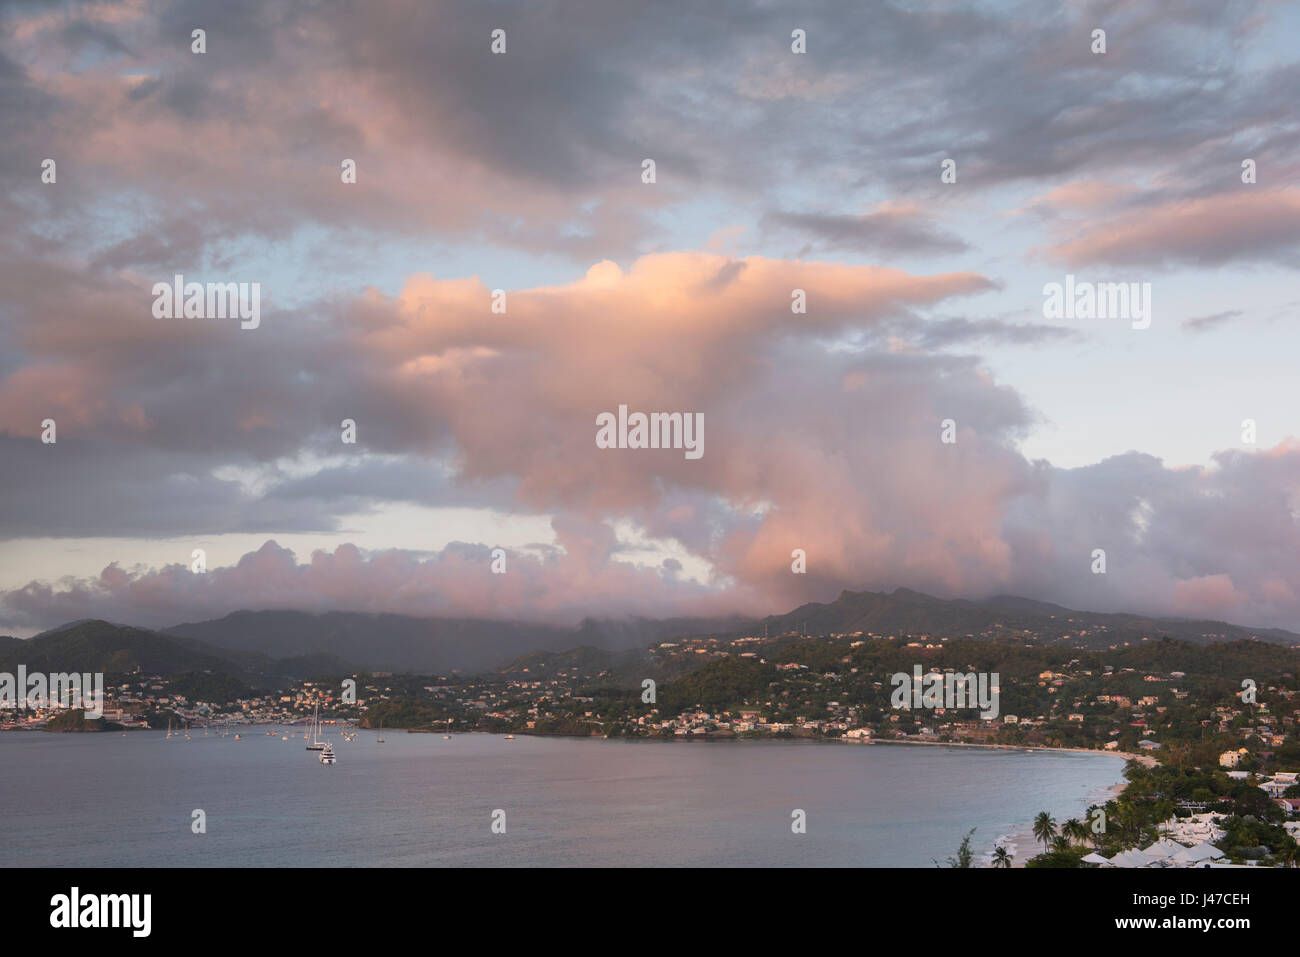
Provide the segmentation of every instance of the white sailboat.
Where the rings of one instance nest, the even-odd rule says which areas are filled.
[[[384,743],[385,740],[382,733],[382,719],[380,723],[378,738],[377,739],[377,743]]]
[[[322,751],[325,746],[319,739],[318,705],[314,709],[311,741],[307,744],[306,749],[316,751]]]

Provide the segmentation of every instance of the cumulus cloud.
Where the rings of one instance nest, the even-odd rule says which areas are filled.
[[[790,54],[788,13],[761,3],[597,3],[505,9],[468,0],[370,4],[231,1],[197,57],[187,41],[206,4],[179,2],[4,4],[0,18],[0,536],[96,537],[340,531],[340,517],[395,503],[463,506],[550,518],[555,545],[512,555],[509,576],[487,574],[482,542],[449,547],[434,557],[340,546],[302,561],[273,543],[210,575],[110,565],[96,578],[30,582],[2,596],[12,618],[39,625],[91,614],[158,624],[246,607],[348,608],[555,617],[601,612],[776,611],[850,587],[903,585],[951,595],[1017,591],[1087,607],[1206,613],[1283,625],[1298,623],[1297,448],[1221,453],[1208,468],[1174,468],[1138,451],[1073,470],[1028,460],[1018,449],[1039,414],[971,348],[1069,343],[1078,333],[985,310],[977,297],[1009,288],[992,247],[1032,248],[974,230],[1005,208],[1053,262],[1180,267],[1296,266],[1296,65],[1242,52],[1268,28],[1269,8],[1246,2],[1012,4],[968,9],[811,3],[799,11],[810,52]],[[152,319],[150,286],[176,273],[264,281],[264,323],[254,334],[217,321]],[[596,448],[596,416],[619,408],[704,414],[705,456]],[[744,227],[804,245],[798,255],[697,252],[679,234],[742,236]],[[505,314],[492,313],[489,269],[504,250],[547,263],[549,279],[511,287]],[[388,241],[408,243],[404,282],[326,290],[334,271],[381,269]],[[676,557],[647,568],[626,560],[625,528],[678,545],[706,580],[695,581]],[[483,257],[483,270],[437,267],[465,246]],[[1104,21],[1113,41],[1105,57],[1090,54],[1087,34]],[[1262,158],[1259,185],[1238,181],[1244,152]],[[1244,306],[1187,321],[1193,331],[1229,322]],[[960,192],[939,183],[939,160],[956,157]],[[58,158],[58,188],[38,183],[40,158]],[[287,278],[296,259],[308,259],[309,296]],[[508,29],[508,55],[486,52],[493,27]],[[358,161],[357,184],[339,188],[341,159]],[[342,419],[358,422],[358,445],[339,443]],[[39,443],[43,419],[57,419],[58,444]],[[1096,547],[1109,553],[1107,576],[1088,571]],[[808,552],[808,574],[790,574],[792,549]],[[659,164],[653,188],[639,181],[643,157]],[[956,421],[957,444],[938,441],[944,419]],[[806,293],[807,312],[791,311],[793,290]],[[252,263],[259,275],[224,276]]]
[[[506,554],[506,574],[489,573],[493,557],[485,544],[452,543],[430,558],[395,549],[365,554],[351,543],[315,552],[303,561],[271,539],[233,564],[196,574],[180,563],[155,569],[108,566],[97,577],[50,583],[34,582],[4,594],[5,613],[12,626],[42,628],[50,623],[94,617],[162,628],[193,618],[219,617],[234,609],[265,610],[362,611],[429,616],[470,614],[498,620],[511,619],[572,624],[589,614],[663,616],[665,609],[679,609],[693,614],[719,615],[759,605],[755,592],[743,588],[724,594],[694,583],[677,581],[670,566],[658,570],[615,560],[613,529],[568,518],[555,521],[556,547]]]
[[[1095,608],[1224,606],[1283,620],[1297,612],[1292,558],[1300,544],[1292,511],[1300,481],[1300,452],[1288,444],[1258,455],[1222,453],[1211,469],[1173,469],[1137,453],[1072,471],[1026,461],[1015,446],[1035,417],[1015,391],[994,381],[976,357],[877,348],[897,316],[985,290],[989,281],[976,274],[918,276],[891,269],[674,252],[642,258],[627,271],[603,262],[569,285],[512,291],[505,317],[489,312],[490,292],[480,281],[413,277],[395,298],[373,292],[316,316],[315,347],[270,335],[253,362],[267,362],[268,392],[244,385],[247,369],[225,359],[244,339],[232,329],[225,344],[199,321],[124,318],[93,352],[67,347],[57,324],[23,338],[34,368],[63,368],[55,382],[103,382],[94,396],[26,380],[42,397],[10,425],[23,433],[14,462],[28,494],[10,499],[14,523],[32,505],[32,524],[71,535],[114,532],[100,499],[61,518],[34,506],[43,481],[62,488],[53,455],[74,474],[99,471],[105,488],[126,487],[133,477],[120,448],[139,449],[178,472],[134,476],[135,502],[156,508],[159,520],[130,519],[143,532],[182,527],[186,500],[202,504],[188,524],[218,531],[294,526],[329,527],[341,510],[383,501],[460,502],[552,515],[566,559],[520,559],[520,577],[493,584],[479,547],[446,551],[432,563],[396,554],[363,558],[350,549],[300,565],[276,549],[199,581],[181,569],[107,573],[98,581],[56,586],[34,582],[5,596],[6,606],[25,617],[62,617],[100,602],[129,618],[168,619],[189,603],[204,609],[273,605],[288,596],[313,608],[397,604],[408,610],[561,615],[616,608],[695,614],[705,607],[770,611],[874,581],[966,595],[1017,589]],[[596,447],[596,416],[624,404],[635,410],[704,413],[705,455],[693,461],[676,449],[614,451]],[[253,448],[241,423],[252,417],[285,456],[340,448],[333,422],[355,406],[362,444],[354,461],[332,458],[304,471],[265,455],[263,482],[223,484],[203,469]],[[656,539],[676,541],[711,570],[704,584],[621,561],[613,525],[629,521]],[[30,419],[42,403],[68,418],[68,437],[52,448],[38,445]],[[1091,550],[1108,549],[1110,572],[1102,582],[1089,572]],[[170,392],[183,369],[186,412],[174,419]],[[186,427],[198,419],[212,444],[206,460]],[[807,575],[790,573],[791,552],[798,547],[809,555]],[[791,312],[792,288],[806,290],[808,313]],[[938,440],[947,418],[956,420],[957,443]],[[115,434],[108,454],[92,439],[102,428]],[[210,353],[187,347],[187,333],[215,346]],[[344,565],[359,569],[352,578],[330,572]]]
[[[474,615],[574,623],[587,614],[763,614],[869,581],[923,588],[949,596],[1005,590],[1040,595],[1077,607],[1210,617],[1266,625],[1293,622],[1300,604],[1300,537],[1294,516],[1300,504],[1300,444],[1292,442],[1258,453],[1221,453],[1212,468],[1170,469],[1149,456],[1131,453],[1086,468],[1062,470],[985,450],[942,469],[914,467],[901,474],[854,476],[823,452],[802,499],[774,495],[783,504],[745,518],[701,511],[682,501],[665,502],[647,524],[662,534],[699,527],[706,516],[726,522],[716,540],[682,535],[727,574],[708,584],[682,580],[675,559],[652,568],[625,561],[611,524],[569,513],[554,520],[556,544],[509,552],[507,575],[492,575],[487,544],[451,544],[430,558],[398,550],[364,553],[350,544],[300,560],[271,540],[233,565],[197,575],[181,564],[154,569],[109,566],[96,578],[31,583],[2,595],[6,619],[13,626],[39,628],[90,615],[159,626],[197,617],[219,616],[234,608],[387,611],[419,615]],[[808,577],[790,574],[790,544],[808,552]],[[803,445],[789,441],[771,449],[774,459],[789,453],[809,464]],[[1106,550],[1107,574],[1092,574],[1093,549]]]

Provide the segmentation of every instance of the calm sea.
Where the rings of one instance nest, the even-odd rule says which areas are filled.
[[[351,743],[332,737],[339,763],[323,767],[301,737],[284,741],[249,728],[241,740],[193,732],[191,741],[157,732],[118,734],[0,733],[0,840],[4,865],[153,866],[792,866],[927,866],[954,853],[964,833],[975,826],[974,848],[985,852],[999,836],[1023,831],[1040,809],[1059,819],[1075,816],[1121,778],[1123,760],[1116,756],[801,742],[660,742],[553,738],[387,733],[384,745],[364,731]],[[806,812],[807,833],[791,833],[792,810]],[[206,812],[206,834],[191,833],[193,810]],[[493,811],[505,810],[506,834],[492,834]]]

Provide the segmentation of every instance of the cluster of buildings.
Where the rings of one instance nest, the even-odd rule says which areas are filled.
[[[275,690],[223,703],[193,699],[174,690],[170,678],[158,675],[136,675],[124,683],[105,687],[102,717],[105,722],[129,730],[166,726],[168,720],[195,726],[215,725],[288,724],[312,715],[314,708],[326,713],[338,710],[344,706],[341,687],[306,681],[289,690]],[[0,730],[42,730],[68,708],[52,706],[0,712]],[[371,686],[365,692],[381,697],[380,689]]]
[[[529,656],[497,674],[440,677],[376,674],[358,676],[352,697],[340,685],[303,681],[286,690],[261,691],[224,703],[200,700],[187,684],[141,674],[106,689],[104,718],[125,728],[165,725],[168,716],[195,724],[291,723],[313,713],[354,718],[378,702],[407,707],[408,727],[440,721],[467,729],[648,736],[693,740],[747,736],[837,737],[848,741],[897,740],[1154,751],[1191,740],[1215,742],[1219,765],[1230,772],[1294,771],[1272,760],[1278,749],[1300,745],[1295,676],[1259,676],[1258,700],[1247,703],[1220,690],[1211,694],[1212,676],[1134,667],[1125,660],[1135,649],[1089,653],[1019,644],[1007,648],[1041,667],[1000,667],[1001,713],[986,721],[973,709],[892,707],[886,661],[913,661],[935,673],[976,671],[964,658],[986,652],[987,644],[935,636],[896,636],[858,633],[806,637],[802,635],[680,638],[655,644],[635,666],[662,677],[661,694],[679,679],[746,663],[766,666],[763,682],[724,704],[715,693],[710,707],[677,699],[674,707],[627,689],[642,679],[615,667],[610,656],[584,651]],[[57,712],[0,713],[0,728],[40,728]],[[1287,800],[1281,776],[1269,778],[1278,800]]]
[[[1236,864],[1230,863],[1223,851],[1208,840],[1185,844],[1165,837],[1145,848],[1124,850],[1108,858],[1095,852],[1081,858],[1084,863],[1107,867],[1134,868],[1225,868],[1255,866],[1255,862]]]
[[[1096,852],[1082,857],[1083,862],[1103,867],[1138,868],[1222,868],[1259,866],[1259,861],[1250,860],[1239,863],[1231,863],[1226,854],[1216,845],[1227,833],[1216,823],[1218,815],[1207,812],[1173,819],[1161,826],[1162,838],[1144,848],[1128,849],[1107,857]],[[1283,822],[1282,826],[1294,840],[1300,840],[1300,820]],[[1290,778],[1293,784],[1295,775],[1284,776]]]

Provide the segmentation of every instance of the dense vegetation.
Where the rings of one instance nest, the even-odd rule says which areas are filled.
[[[1209,811],[1223,815],[1214,820],[1228,833],[1214,843],[1234,863],[1254,861],[1273,866],[1296,866],[1297,844],[1280,825],[1285,813],[1250,779],[1232,779],[1219,769],[1180,769],[1158,765],[1148,768],[1130,760],[1124,772],[1129,783],[1123,795],[1102,805],[1089,807],[1081,819],[1073,819],[1059,826],[1043,811],[1035,822],[1035,834],[1044,844],[1044,852],[1027,861],[1026,867],[1080,867],[1084,856],[1093,851],[1108,857],[1127,849],[1150,846],[1161,838],[1161,824],[1172,819],[1193,813],[1178,806],[1178,802],[1206,803]],[[1096,819],[1098,810],[1104,814],[1105,830],[1097,834],[1086,823]]]
[[[121,726],[108,722],[103,719],[87,719],[81,709],[71,709],[57,713],[47,724],[45,730],[56,732],[98,732],[112,730],[119,730]]]

